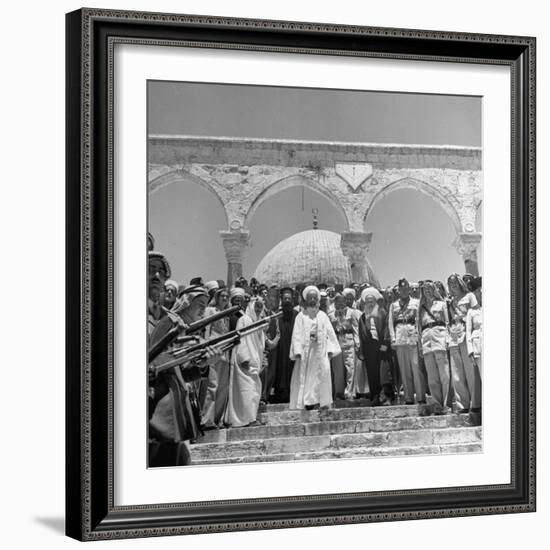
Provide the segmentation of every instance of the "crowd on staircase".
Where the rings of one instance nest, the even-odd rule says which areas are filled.
[[[149,234],[148,270],[149,394],[149,466],[183,465],[190,463],[189,443],[196,442],[204,431],[261,425],[259,412],[266,403],[287,403],[290,410],[327,410],[340,401],[358,402],[374,407],[417,403],[421,415],[469,414],[469,425],[481,425],[482,278],[468,274],[451,273],[446,282],[426,280],[411,283],[404,277],[391,287],[378,289],[366,283],[353,282],[347,287],[336,284],[302,284],[280,287],[241,277],[229,289],[222,280],[204,281],[198,276],[185,285],[172,280],[169,262],[163,254],[154,250],[154,241]],[[159,350],[152,358],[151,349]]]

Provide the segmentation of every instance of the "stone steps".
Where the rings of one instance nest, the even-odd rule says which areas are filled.
[[[399,406],[377,407],[353,407],[310,410],[270,410],[259,413],[258,419],[268,425],[275,425],[299,423],[324,422],[330,421],[353,420],[363,420],[377,418],[394,418],[418,416],[418,407],[414,405],[397,405]]]
[[[242,462],[256,462],[261,456],[268,460],[277,455],[300,456],[304,453],[314,453],[321,452],[323,455],[356,449],[367,449],[371,453],[373,448],[383,449],[382,456],[392,453],[392,449],[411,447],[419,448],[426,447],[438,452],[442,452],[441,448],[451,445],[476,444],[481,442],[481,428],[473,427],[419,428],[382,431],[373,431],[315,435],[278,437],[207,443],[199,443],[191,445],[192,462],[196,464],[202,463],[225,462],[229,459]],[[364,457],[365,451],[354,451]]]
[[[338,399],[333,402],[332,408],[366,407],[364,406],[371,407],[371,401],[366,398],[359,398],[361,399],[346,400]],[[260,412],[278,412],[290,409],[288,403],[282,403],[280,404],[260,404]]]
[[[302,410],[290,410],[287,404],[263,405],[258,416],[261,425],[207,431],[196,443],[190,446],[192,464],[252,463],[256,462],[369,457],[482,452],[481,428],[468,426],[468,415],[451,414],[436,416],[421,416],[417,405],[397,405],[371,408],[369,400],[337,401],[330,409]]]
[[[333,449],[318,451],[271,454],[215,458],[193,458],[193,465],[222,464],[292,461],[340,459],[345,458],[371,458],[393,456],[408,456],[469,453],[483,451],[481,442],[455,444],[393,447],[361,447],[345,449]]]
[[[348,418],[333,420],[320,420],[315,416],[314,421],[301,421],[281,424],[277,423],[258,426],[206,431],[204,435],[198,439],[198,444],[209,443],[222,443],[238,441],[323,435],[331,435],[349,433],[382,432],[390,432],[403,430],[426,429],[437,429],[461,427],[467,427],[468,415],[452,415],[421,417],[415,416],[392,416],[388,414],[379,417],[365,411],[357,412],[353,415],[348,413]],[[307,414],[307,420],[312,420],[311,415]]]

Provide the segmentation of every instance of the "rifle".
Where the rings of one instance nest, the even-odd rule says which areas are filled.
[[[217,349],[221,353],[230,349],[239,343],[241,338],[264,328],[273,320],[282,316],[282,312],[277,313],[266,317],[247,326],[210,339],[194,345],[186,346],[172,352],[174,359],[168,361],[160,365],[150,367],[151,373],[155,375],[178,366],[184,366],[198,359],[203,358],[209,346]]]
[[[148,361],[151,362],[168,346],[174,342],[179,336],[182,331],[185,331],[185,335],[189,335],[200,330],[209,324],[240,311],[240,306],[234,306],[194,322],[186,326],[175,325],[157,342],[149,349],[148,357]]]

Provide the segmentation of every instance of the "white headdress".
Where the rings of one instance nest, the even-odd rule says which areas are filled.
[[[302,294],[303,299],[306,300],[309,293],[313,292],[317,293],[316,294],[319,300],[321,295],[319,290],[316,286],[312,285],[308,285],[304,290]]]

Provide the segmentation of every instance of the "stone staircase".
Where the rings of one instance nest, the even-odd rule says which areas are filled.
[[[337,402],[335,408],[323,410],[289,410],[287,405],[266,405],[257,417],[264,425],[208,431],[191,447],[192,465],[209,464],[243,463],[322,459],[482,452],[481,427],[471,427],[467,425],[468,415],[451,414],[439,416],[420,416],[416,405],[401,405],[382,407],[371,407],[359,402]]]

